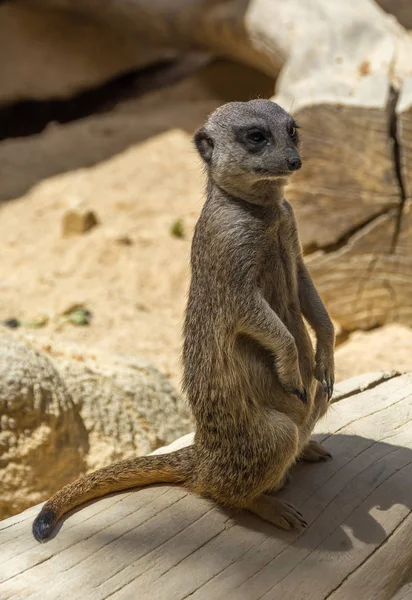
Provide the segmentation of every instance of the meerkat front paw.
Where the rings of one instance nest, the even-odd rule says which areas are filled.
[[[305,404],[307,404],[307,392],[303,384],[301,388],[296,388],[284,387],[284,391],[289,394],[291,394],[295,396]]]
[[[332,455],[319,443],[314,440],[310,440],[305,447],[299,457],[299,460],[310,462],[314,462],[325,461],[332,459]]]
[[[302,390],[296,389],[291,392],[298,397],[304,404],[307,404],[307,392],[305,388],[303,386]]]
[[[307,392],[303,384],[299,369],[297,369],[295,373],[288,377],[281,377],[281,383],[283,388],[285,392],[294,395],[298,398],[305,404],[307,403]]]
[[[334,385],[334,362],[333,351],[331,352],[318,349],[315,360],[316,362],[314,373],[315,378],[321,383],[329,400],[332,398]]]
[[[280,382],[285,392],[294,395],[298,398],[305,404],[307,403],[307,392],[304,386],[300,372],[298,358],[298,352],[292,336],[290,336],[292,342],[287,353],[283,354],[276,359],[276,368]]]

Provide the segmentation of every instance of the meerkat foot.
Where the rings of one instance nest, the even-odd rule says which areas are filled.
[[[249,511],[257,515],[264,520],[269,522],[277,527],[285,530],[300,529],[304,528],[308,525],[303,516],[293,505],[270,496],[263,494],[255,499],[252,504],[248,507]]]
[[[311,439],[305,447],[299,457],[299,460],[310,462],[314,462],[325,461],[332,459],[332,455],[319,443]]]

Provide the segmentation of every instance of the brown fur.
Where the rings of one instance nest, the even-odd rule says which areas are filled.
[[[333,326],[304,264],[292,207],[284,200],[283,188],[290,173],[301,166],[294,120],[277,105],[268,101],[258,100],[245,103],[230,103],[217,110],[195,137],[195,143],[205,163],[208,174],[207,199],[196,227],[192,247],[192,275],[184,329],[184,387],[197,424],[194,446],[169,454],[124,461],[80,479],[64,488],[45,504],[33,527],[36,539],[46,539],[58,519],[70,509],[86,501],[112,492],[155,482],[177,482],[226,506],[249,509],[279,527],[288,528],[304,525],[304,519],[295,508],[265,493],[282,487],[290,468],[299,457],[309,460],[323,460],[329,455],[320,445],[309,441],[315,422],[325,413],[333,388]],[[303,318],[313,327],[317,337],[317,346],[315,355]]]

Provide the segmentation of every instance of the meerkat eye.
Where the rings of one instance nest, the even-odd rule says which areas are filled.
[[[297,137],[297,131],[298,127],[295,123],[291,122],[289,122],[287,128],[288,133],[291,138],[295,140]]]
[[[259,130],[258,129],[254,129],[254,130],[249,131],[246,135],[247,140],[253,144],[262,144],[262,143],[267,141],[267,139],[265,135]]]

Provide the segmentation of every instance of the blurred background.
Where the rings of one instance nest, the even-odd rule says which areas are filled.
[[[4,484],[0,497],[0,519],[41,500],[80,473],[130,455],[150,451],[193,429],[186,407],[179,396],[181,329],[188,285],[191,235],[203,203],[204,173],[192,143],[193,133],[216,107],[227,101],[272,97],[295,116],[301,127],[303,167],[286,192],[295,209],[307,264],[337,327],[336,382],[369,371],[412,370],[412,220],[410,191],[412,182],[412,2],[403,0],[273,0],[8,0],[0,2],[0,410],[0,470]]]

